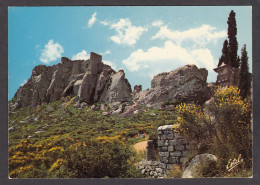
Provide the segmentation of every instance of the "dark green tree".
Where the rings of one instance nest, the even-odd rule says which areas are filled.
[[[232,10],[229,15],[227,23],[228,25],[228,29],[229,47],[229,59],[230,65],[236,68],[239,68],[239,61],[237,53],[238,49],[238,44],[236,34],[237,36],[237,28],[235,15],[236,15],[234,11]]]
[[[244,45],[241,51],[241,62],[239,76],[239,84],[238,86],[240,90],[240,94],[243,99],[249,97],[250,95],[251,83],[249,70],[248,63],[248,58],[246,49],[246,45]]]
[[[223,62],[226,64],[230,63],[229,62],[229,58],[228,54],[229,54],[228,42],[226,39],[223,44],[222,53],[222,54],[219,60],[218,67],[220,67]]]

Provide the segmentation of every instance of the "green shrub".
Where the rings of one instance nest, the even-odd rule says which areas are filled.
[[[239,95],[239,89],[233,86],[226,88],[218,88],[215,92],[213,98],[215,99],[207,105],[204,110],[199,106],[192,104],[187,105],[185,104],[181,104],[175,109],[178,116],[176,124],[174,126],[175,131],[178,132],[191,142],[195,137],[200,144],[197,146],[205,146],[203,147],[197,148],[197,153],[208,152],[218,156],[219,161],[219,168],[220,168],[218,173],[224,174],[226,166],[230,158],[233,159],[241,154],[244,160],[246,169],[252,168],[252,130],[251,126],[252,122],[251,115],[252,111],[247,101],[242,99]],[[205,176],[209,175],[210,176],[217,173],[213,172],[211,173],[205,172]]]

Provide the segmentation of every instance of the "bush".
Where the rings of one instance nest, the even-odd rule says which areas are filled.
[[[220,173],[225,173],[225,169],[229,159],[233,159],[241,154],[244,161],[248,169],[252,167],[252,147],[251,108],[246,100],[243,100],[239,95],[240,93],[238,87],[230,87],[226,88],[219,88],[216,90],[212,101],[206,105],[205,110],[200,106],[192,104],[187,105],[185,104],[181,104],[175,108],[178,116],[176,124],[174,126],[175,131],[179,133],[190,141],[194,140],[194,137],[199,142],[199,146],[204,146],[204,152],[209,152],[217,155],[221,164],[219,165],[221,169]],[[197,152],[201,154],[201,151]]]

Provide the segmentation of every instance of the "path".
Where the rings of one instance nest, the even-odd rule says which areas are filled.
[[[144,141],[137,143],[134,145],[134,150],[135,148],[136,152],[138,152],[146,150],[147,143],[147,139],[146,141]]]

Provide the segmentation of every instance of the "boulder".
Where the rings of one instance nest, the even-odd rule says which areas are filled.
[[[211,154],[205,153],[206,154],[201,154],[194,157],[191,161],[188,166],[185,170],[182,176],[182,178],[192,178],[207,177],[208,175],[209,174],[204,174],[202,173],[208,172],[211,174],[212,174],[216,167],[217,158],[216,156]]]
[[[134,96],[134,101],[142,105],[149,105],[153,107],[159,108],[165,102],[169,101],[177,103],[186,102],[199,102],[197,103],[202,104],[209,99],[209,88],[206,81],[208,73],[206,69],[202,68],[203,69],[199,69],[194,65],[187,65],[185,66],[170,72],[161,73],[153,77],[151,84],[151,89],[146,89],[148,90],[141,91]]]

